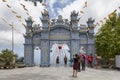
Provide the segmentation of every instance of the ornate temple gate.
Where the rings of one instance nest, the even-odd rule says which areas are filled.
[[[50,23],[49,14],[45,12],[43,13],[42,14],[42,19],[41,17],[42,25],[42,30],[41,27],[38,25],[36,25],[32,26],[33,22],[31,18],[29,17],[26,21],[27,24],[26,33],[24,36],[25,37],[24,52],[25,62],[26,66],[34,66],[34,50],[37,45],[40,48],[41,52],[41,58],[40,66],[46,67],[44,66],[50,66],[50,48],[54,43],[63,44],[67,44],[69,46],[70,50],[70,58],[72,58],[73,54],[77,53],[77,54],[81,53],[79,51],[81,46],[83,46],[85,49],[87,55],[91,53],[95,54],[94,39],[94,27],[93,22],[95,21],[91,19],[93,18],[89,18],[87,22],[88,26],[89,27],[84,26],[78,26],[78,20],[79,22],[78,16],[78,12],[77,14],[74,10],[71,14],[71,21],[69,21],[66,19],[62,19],[62,16],[58,16],[58,19],[52,19]],[[89,28],[89,31],[88,29]]]

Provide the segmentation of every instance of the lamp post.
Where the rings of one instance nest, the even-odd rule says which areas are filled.
[[[11,26],[12,28],[12,51],[14,54],[14,32],[13,21]]]
[[[88,42],[89,37],[89,33],[87,31],[87,46],[86,51],[86,55],[89,55],[88,51],[89,41]]]

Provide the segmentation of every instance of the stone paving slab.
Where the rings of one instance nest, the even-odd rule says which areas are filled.
[[[48,67],[44,68],[38,67],[27,67],[27,68],[11,69],[4,70],[0,70],[0,80],[120,80],[120,71],[114,70],[107,70],[95,69],[87,68],[86,71],[82,71],[78,73],[78,77],[76,78],[72,77],[72,67]]]

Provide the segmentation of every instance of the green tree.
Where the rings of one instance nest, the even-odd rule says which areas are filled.
[[[2,62],[3,62],[7,65],[10,65],[10,62],[11,64],[14,58],[15,57],[17,56],[15,55],[14,54],[11,50],[5,49],[6,50],[2,50],[0,54],[0,58]]]
[[[110,58],[114,58],[116,54],[119,54],[120,50],[120,33],[119,35],[120,31],[120,17],[117,16],[116,13],[112,13],[109,17],[109,18],[106,22],[106,23],[102,25],[102,26],[97,33],[95,38],[96,46],[96,53],[104,58],[108,60]]]

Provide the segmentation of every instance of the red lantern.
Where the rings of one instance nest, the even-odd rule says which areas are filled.
[[[62,49],[62,46],[58,46],[59,49]]]
[[[36,49],[37,50],[39,50],[38,46]]]

